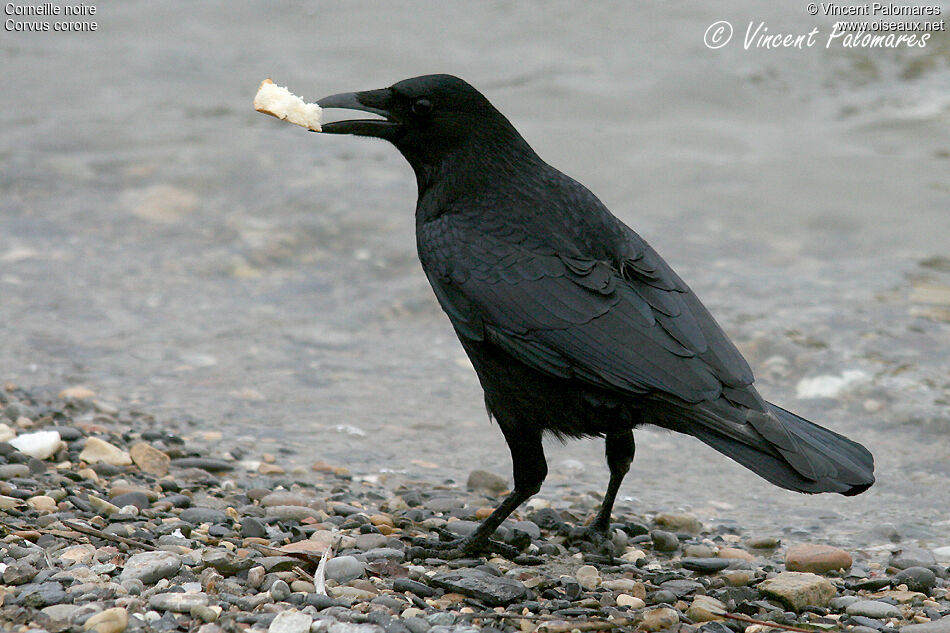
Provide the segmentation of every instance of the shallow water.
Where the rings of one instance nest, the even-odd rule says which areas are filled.
[[[587,184],[616,214],[646,237],[695,289],[748,356],[766,397],[867,444],[876,455],[879,484],[859,498],[803,497],[774,488],[689,438],[649,430],[638,433],[639,455],[621,493],[624,505],[638,512],[682,508],[753,531],[804,530],[841,543],[882,544],[890,537],[950,545],[950,259],[950,116],[950,37],[938,31],[923,50],[743,49],[739,40],[715,52],[703,46],[703,32],[716,20],[731,20],[740,39],[747,23],[765,21],[773,32],[829,31],[832,19],[747,1],[722,9],[675,2],[629,3],[384,3],[124,2],[99,5],[94,34],[4,33],[0,45],[4,82],[0,109],[0,378],[35,389],[87,384],[106,401],[133,402],[164,420],[187,416],[249,449],[292,450],[284,459],[305,464],[320,458],[368,475],[386,469],[432,480],[463,479],[476,466],[508,474],[508,455],[500,433],[487,422],[475,376],[421,275],[413,242],[414,180],[400,155],[381,142],[313,135],[254,113],[249,104],[260,79],[269,76],[307,98],[383,85],[426,72],[453,72],[480,86],[548,161]],[[607,479],[599,441],[548,446],[552,474],[540,495],[557,502],[571,492],[602,491]],[[846,375],[854,379],[831,397],[807,397],[805,378]]]

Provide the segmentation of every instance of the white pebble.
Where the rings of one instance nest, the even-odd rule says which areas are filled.
[[[55,431],[42,431],[33,433],[21,434],[8,442],[21,452],[37,459],[43,460],[47,459],[57,452],[62,442],[59,432]]]

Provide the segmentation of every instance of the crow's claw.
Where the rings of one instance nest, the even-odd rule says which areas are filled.
[[[471,539],[470,537],[460,538],[445,530],[438,530],[440,538],[445,539],[447,533],[452,540],[445,540],[435,541],[419,537],[413,538],[411,542],[413,546],[407,550],[406,555],[410,560],[431,557],[452,560],[496,553],[510,560],[520,556],[521,552],[516,548],[493,539]]]

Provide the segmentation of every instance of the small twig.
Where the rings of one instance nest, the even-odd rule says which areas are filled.
[[[314,577],[300,567],[296,566],[291,570],[293,571],[306,580],[312,583],[316,583]]]
[[[764,625],[767,626],[800,633],[815,633],[817,629],[809,629],[776,623],[775,622],[759,620],[743,615],[731,613],[719,614],[727,618],[752,624]]]
[[[156,551],[157,548],[147,543],[116,535],[109,534],[95,528],[77,522],[66,520],[61,520],[62,524],[71,529],[78,532],[98,537],[103,539],[121,543],[149,551]]]

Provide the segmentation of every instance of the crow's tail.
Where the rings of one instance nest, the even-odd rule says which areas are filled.
[[[713,410],[708,410],[689,423],[687,432],[776,485],[791,490],[807,493],[834,492],[849,496],[862,493],[874,483],[874,460],[870,452],[863,446],[841,435],[813,423],[771,403],[767,403],[768,412],[748,411],[746,420],[741,423],[726,419]]]

